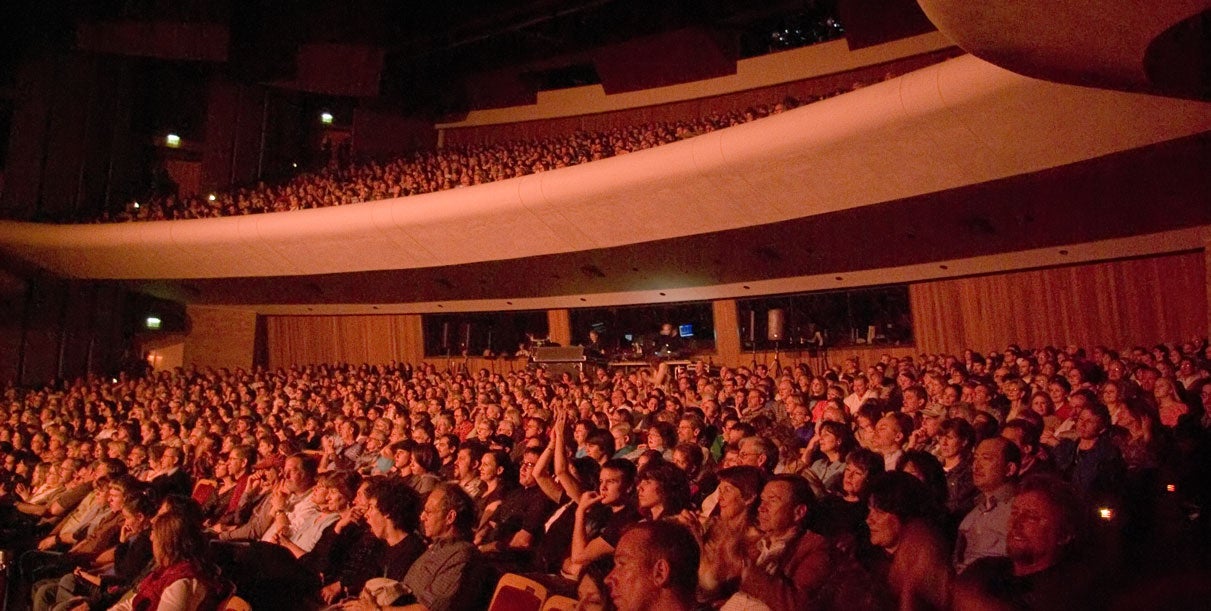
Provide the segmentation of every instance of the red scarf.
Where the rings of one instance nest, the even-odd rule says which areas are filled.
[[[224,513],[229,515],[236,512],[240,509],[241,498],[246,491],[249,480],[249,475],[245,473],[237,482],[233,490]]]
[[[150,611],[158,608],[162,596],[165,590],[176,581],[183,579],[195,579],[201,582],[206,592],[206,596],[201,608],[208,608],[206,602],[222,600],[219,584],[204,576],[193,563],[186,561],[180,561],[167,567],[157,568],[151,571],[137,586],[136,594],[132,602],[132,610],[137,611]]]

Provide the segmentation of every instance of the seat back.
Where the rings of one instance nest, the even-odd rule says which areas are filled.
[[[488,611],[541,611],[543,603],[547,597],[547,590],[542,584],[523,576],[511,573],[505,573],[498,582]]]
[[[251,611],[252,607],[248,602],[236,595],[232,595],[220,605],[220,611]]]

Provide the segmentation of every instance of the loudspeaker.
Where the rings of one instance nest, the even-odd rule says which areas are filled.
[[[777,308],[768,310],[767,319],[767,339],[770,341],[780,341],[785,339],[785,313],[783,309]]]

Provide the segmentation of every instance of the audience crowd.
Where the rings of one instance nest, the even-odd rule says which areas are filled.
[[[845,361],[816,372],[804,364],[671,368],[555,375],[537,369],[503,373],[393,364],[379,366],[331,364],[267,371],[177,369],[137,378],[89,378],[38,388],[0,387],[0,545],[11,560],[8,609],[217,609],[234,593],[257,609],[485,609],[501,574],[519,574],[578,601],[579,609],[1082,609],[1129,605],[1146,591],[1144,608],[1180,608],[1182,595],[1206,589],[1211,406],[1211,347],[1200,341],[1125,350],[1010,347],[998,353]]]
[[[561,168],[656,147],[727,127],[737,125],[796,107],[800,102],[788,97],[781,102],[684,120],[659,122],[534,140],[446,147],[436,151],[426,151],[390,160],[340,164],[337,157],[322,170],[302,172],[281,184],[260,183],[228,192],[185,197],[170,193],[157,193],[127,206],[123,212],[100,219],[106,221],[163,220],[191,219],[308,209],[403,197],[477,185]]]

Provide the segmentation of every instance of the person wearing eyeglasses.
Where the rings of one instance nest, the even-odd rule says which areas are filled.
[[[519,467],[518,487],[505,493],[498,509],[490,519],[477,542],[481,551],[520,558],[524,556],[535,547],[544,530],[544,524],[555,508],[554,504],[537,484],[533,469],[542,452],[541,448],[530,447],[524,451]]]

